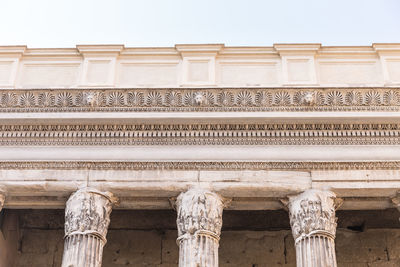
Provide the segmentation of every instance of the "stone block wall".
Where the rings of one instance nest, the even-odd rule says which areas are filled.
[[[114,213],[108,236],[108,242],[104,250],[103,267],[141,266],[154,267],[167,267],[178,266],[178,247],[176,243],[177,232],[174,227],[174,215],[173,211],[148,212],[124,212],[118,211]],[[243,218],[244,214],[234,214],[227,212],[225,217],[226,225],[222,232],[220,246],[220,267],[276,267],[281,266],[296,267],[294,244],[288,222],[278,222],[284,213],[277,212],[261,216],[256,214],[252,217],[247,216],[247,220],[252,219],[250,224],[245,225]],[[358,214],[357,223],[367,218],[365,225],[347,227],[343,225],[355,220],[351,217],[339,212],[340,222],[336,242],[336,250],[339,267],[389,267],[400,266],[400,227],[397,229],[393,226],[400,223],[378,225],[373,229],[368,229],[364,226],[373,225],[368,223],[371,213],[366,213],[366,217]],[[32,214],[26,212],[20,216],[21,224],[21,238],[16,267],[57,267],[61,266],[63,247],[63,210]],[[257,226],[261,217],[265,219],[270,228],[264,229]],[[381,222],[385,220],[385,215],[381,215]],[[392,212],[386,218],[392,218]]]
[[[8,267],[12,265],[16,257],[18,249],[19,236],[18,227],[18,218],[17,214],[11,211],[2,211],[0,214],[0,267]]]
[[[220,247],[220,266],[225,267],[241,266],[246,267],[261,267],[296,266],[294,244],[290,231],[286,230],[279,231],[226,231],[222,233]],[[142,266],[154,267],[158,266],[167,267],[178,266],[178,248],[175,242],[177,234],[174,230],[163,231],[153,230],[110,230],[108,237],[108,243],[104,249],[103,267]],[[362,232],[340,229],[336,241],[336,248],[339,267],[378,267],[400,266],[400,229],[375,229]],[[18,259],[17,267],[57,267],[61,265],[63,246],[63,230],[48,230],[24,229],[22,244]]]

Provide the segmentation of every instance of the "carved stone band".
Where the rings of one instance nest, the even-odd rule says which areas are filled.
[[[101,192],[95,189],[89,188],[83,188],[72,194],[67,202],[65,214],[65,240],[62,267],[78,266],[97,267],[101,267],[103,248],[106,242],[106,236],[110,220],[110,216],[112,209],[112,205],[117,201],[110,192]]]
[[[188,111],[298,111],[355,111],[398,111],[400,107],[400,88],[388,88],[383,87],[374,89],[358,88],[235,88],[223,89],[217,88],[203,88],[195,91],[191,88],[157,89],[153,88],[145,89],[134,88],[128,89],[84,89],[80,88],[58,89],[20,89],[4,90],[0,95],[0,110],[16,112],[54,112],[79,111],[83,112],[102,111],[161,111],[165,112]]]
[[[222,215],[225,202],[223,198],[217,194],[201,188],[193,188],[184,193],[181,193],[178,197],[175,204],[177,211],[177,219],[178,237],[177,242],[179,246],[179,267],[214,267],[218,266],[218,257],[219,237],[221,232],[222,222]]]

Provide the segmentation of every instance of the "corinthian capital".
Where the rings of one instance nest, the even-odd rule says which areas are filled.
[[[224,199],[216,193],[200,188],[193,188],[179,195],[175,203],[177,211],[177,224],[179,239],[188,234],[191,235],[198,233],[208,234],[218,239],[221,232],[222,222],[222,216],[224,205]]]
[[[391,199],[393,204],[394,204],[399,211],[400,211],[400,192],[397,192],[396,196]]]
[[[336,197],[334,193],[330,191],[325,191],[310,189],[298,195],[289,197],[288,206],[291,226],[294,239],[296,240],[315,234],[325,235],[334,238],[336,234],[337,220],[335,213],[336,209],[342,204],[342,200]]]
[[[4,193],[0,191],[0,211],[1,211],[4,205],[5,199],[5,193]]]
[[[95,189],[89,188],[83,188],[74,193],[67,201],[65,215],[65,235],[67,236],[75,234],[90,234],[95,235],[105,241],[108,228],[110,221],[110,216],[112,209],[112,205],[116,202],[116,198],[109,192],[101,192]]]

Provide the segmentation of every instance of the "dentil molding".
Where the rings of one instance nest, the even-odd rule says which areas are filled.
[[[345,124],[337,123],[321,123],[249,124],[233,123],[227,124],[194,123],[190,124],[50,124],[0,125],[0,145],[11,146],[39,145],[44,146],[73,146],[100,145],[105,146],[122,145],[126,146],[139,145],[396,145],[400,143],[400,124],[392,123],[349,123]]]

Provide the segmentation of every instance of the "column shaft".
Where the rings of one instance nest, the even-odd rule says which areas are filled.
[[[76,266],[83,266],[88,267],[101,266],[102,258],[102,252],[105,242],[100,238],[94,235],[86,234],[75,234],[66,237],[64,247],[63,266],[69,267]]]
[[[100,267],[102,263],[103,248],[106,243],[106,236],[110,220],[110,216],[112,209],[112,204],[116,201],[110,192],[103,193],[91,188],[85,188],[78,191],[71,196],[67,202],[65,216],[65,240],[62,267]]]
[[[312,235],[304,238],[300,240],[296,243],[296,256],[297,266],[303,266],[301,267],[310,266],[317,267],[324,266],[335,267],[337,266],[336,262],[335,247],[334,239],[323,235]]]
[[[218,266],[218,257],[219,239],[205,235],[200,234],[196,234],[191,237],[182,239],[179,241],[179,266]]]

